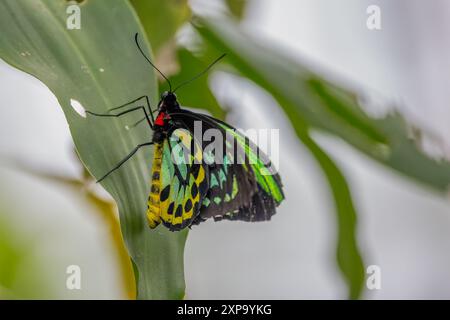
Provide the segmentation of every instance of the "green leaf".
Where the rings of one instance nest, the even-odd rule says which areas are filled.
[[[135,9],[143,25],[153,49],[156,52],[173,38],[178,29],[191,17],[191,11],[187,0],[166,0],[162,1],[152,0],[131,0],[131,3]]]
[[[350,299],[358,299],[362,293],[365,276],[364,264],[359,252],[356,236],[357,214],[354,207],[351,193],[345,178],[333,161],[329,157],[310,137],[307,132],[297,127],[297,133],[299,137],[304,144],[312,153],[329,182],[336,207],[338,228],[336,255],[339,267],[343,274],[349,289],[348,295]]]
[[[67,30],[66,25],[67,17],[67,1],[5,0],[0,3],[0,26],[2,33],[0,40],[0,57],[12,65],[38,78],[55,94],[65,115],[80,158],[91,174],[97,179],[112,168],[138,144],[151,140],[151,132],[147,126],[141,125],[131,130],[124,128],[142,117],[142,113],[131,114],[119,119],[113,118],[81,117],[71,105],[71,99],[78,101],[86,109],[100,113],[144,95],[149,95],[153,106],[156,102],[158,90],[154,71],[145,61],[134,44],[135,32],[144,33],[136,15],[127,1],[118,0],[100,1],[85,0],[81,5],[81,30]],[[122,233],[136,270],[138,299],[178,299],[184,297],[183,253],[187,232],[172,233],[162,228],[151,230],[147,227],[145,215],[149,185],[152,149],[148,148],[139,151],[133,158],[101,183],[118,203]],[[140,37],[144,49],[151,56],[146,37]]]
[[[221,107],[212,93],[209,88],[207,75],[203,75],[203,76],[190,83],[185,87],[181,87],[177,92],[181,104],[188,107],[201,108],[209,111],[214,116],[220,119],[224,119],[226,112]],[[210,61],[206,61],[205,63],[191,53],[191,52],[184,48],[179,48],[177,53],[180,66],[180,71],[175,75],[169,78],[169,79],[174,86],[192,78],[197,74],[205,69]],[[161,91],[165,89],[162,88]]]
[[[237,18],[238,19],[242,19],[245,13],[246,8],[248,3],[248,0],[226,0],[225,2],[233,16]]]
[[[228,52],[227,61],[234,65],[239,72],[265,89],[275,97],[288,115],[293,125],[319,129],[340,137],[357,149],[388,167],[438,191],[446,192],[450,184],[450,163],[433,159],[424,154],[418,146],[420,142],[413,139],[407,122],[398,114],[392,114],[380,119],[369,117],[358,103],[357,94],[330,83],[312,72],[304,65],[297,62],[274,49],[274,44],[263,45],[263,41],[256,41],[228,19],[215,19],[198,19],[205,26],[197,28],[203,37],[216,52]]]

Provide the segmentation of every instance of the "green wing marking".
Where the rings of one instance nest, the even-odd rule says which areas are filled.
[[[219,120],[207,117],[211,120],[215,121],[217,126],[233,137],[236,142],[232,144],[227,141],[226,150],[222,164],[216,164],[209,169],[210,188],[203,202],[200,214],[193,223],[199,223],[211,217],[217,220],[225,219],[232,220],[257,221],[269,220],[275,213],[275,209],[284,199],[281,180],[278,174],[274,172],[269,158],[253,143],[235,129]],[[246,161],[236,162],[236,158],[240,158],[245,155]],[[237,153],[232,147],[236,145],[240,149]],[[214,156],[205,154],[205,158],[211,158]]]

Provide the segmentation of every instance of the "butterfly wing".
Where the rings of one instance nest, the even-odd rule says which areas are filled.
[[[224,137],[228,135],[231,139],[226,139],[223,145],[224,154],[221,163],[213,162],[208,165],[209,179],[209,190],[204,200],[199,214],[193,223],[197,224],[212,217],[216,220],[226,219],[231,220],[256,221],[268,220],[276,213],[276,208],[284,199],[281,180],[278,174],[274,172],[267,156],[253,143],[231,126],[217,119],[183,109],[179,116],[185,127],[192,130],[194,121],[202,121],[202,134],[212,128],[220,130]],[[214,157],[214,154],[208,155],[206,149],[208,142],[203,142],[204,157]]]
[[[195,217],[199,214],[200,208],[208,190],[209,181],[208,176],[208,167],[202,162],[202,153],[200,147],[189,131],[177,128],[168,134],[168,138],[163,141],[160,145],[155,147],[155,151],[152,178],[152,186],[149,198],[149,207],[147,214],[150,227],[154,228],[161,222],[172,231],[178,231],[190,225]]]
[[[268,157],[253,143],[231,126],[216,119],[210,118],[212,121],[216,121],[227,133],[233,136],[235,145],[234,157],[232,156],[233,148],[225,154],[229,157],[234,158],[234,162],[231,166],[231,175],[234,187],[234,194],[240,195],[241,202],[232,200],[239,198],[237,197],[231,199],[233,206],[230,207],[223,204],[221,214],[217,216],[217,211],[222,203],[225,204],[228,198],[227,193],[221,202],[209,201],[211,198],[216,199],[216,194],[221,192],[212,188],[203,203],[201,213],[199,217],[205,219],[212,217],[216,220],[226,219],[230,220],[259,221],[270,220],[271,216],[276,213],[276,208],[284,199],[282,188],[281,180],[278,174],[274,172]],[[210,180],[213,175],[215,170],[210,170]],[[226,189],[230,190],[229,184]]]

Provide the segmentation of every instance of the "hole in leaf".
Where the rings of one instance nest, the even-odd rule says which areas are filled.
[[[86,118],[86,111],[84,107],[82,106],[80,102],[74,99],[72,99],[71,98],[70,103],[72,107],[81,117]]]

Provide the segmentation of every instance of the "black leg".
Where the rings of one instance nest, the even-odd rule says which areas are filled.
[[[153,142],[148,142],[146,143],[140,144],[137,146],[123,159],[112,169],[109,171],[97,181],[97,183],[101,182],[103,180],[110,174],[121,167],[124,163],[130,159],[140,148],[144,146],[148,146],[153,144]]]
[[[135,127],[141,123],[145,120],[147,119],[145,117],[141,119],[136,122],[130,126],[130,128],[134,128]],[[153,118],[153,114],[152,113],[151,117],[153,122],[154,122]],[[153,110],[153,113],[154,113],[158,111],[159,110]]]
[[[145,96],[141,96],[127,103],[123,104],[119,106],[108,110],[108,112],[114,111],[127,106],[136,102],[144,98],[145,98],[146,103],[147,105],[148,111],[150,114],[152,120],[152,124],[154,123],[154,119],[152,110],[150,105],[149,98],[147,95],[143,95]]]
[[[153,122],[151,122],[148,114],[147,111],[144,106],[138,106],[125,111],[121,112],[117,114],[108,114],[110,113],[103,114],[95,113],[90,111],[86,111],[86,113],[92,115],[100,117],[119,117],[124,115],[138,110],[142,110],[144,112],[145,116],[146,117],[143,119],[147,119],[151,129],[153,128]],[[113,110],[112,108],[110,111]]]

